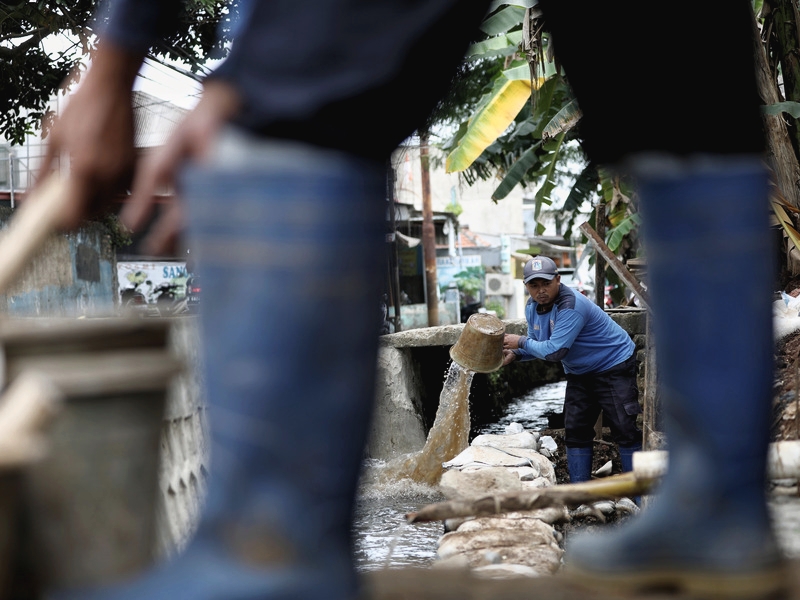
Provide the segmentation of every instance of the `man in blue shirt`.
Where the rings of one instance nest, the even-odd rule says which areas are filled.
[[[581,294],[561,283],[556,263],[548,257],[536,256],[524,265],[523,280],[530,297],[525,308],[528,330],[528,336],[506,334],[504,338],[504,364],[535,359],[561,361],[568,380],[564,403],[565,439],[570,477],[572,483],[589,480],[591,475],[594,426],[601,411],[618,445],[624,472],[632,470],[632,453],[641,449],[641,432],[636,425],[636,416],[641,412],[636,381],[635,345],[627,333],[601,309]]]

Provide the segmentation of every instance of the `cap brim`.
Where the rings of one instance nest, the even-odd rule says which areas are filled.
[[[557,274],[547,274],[541,273],[543,274],[535,274],[523,280],[523,283],[527,283],[532,280],[538,278],[545,279],[550,281],[553,280],[556,275]]]

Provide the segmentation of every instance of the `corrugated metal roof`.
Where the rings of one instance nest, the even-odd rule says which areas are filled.
[[[492,244],[476,233],[464,228],[459,229],[460,239],[461,248],[470,247],[492,247]]]
[[[163,145],[169,136],[181,121],[188,111],[169,102],[140,91],[133,91],[134,128],[134,145],[138,148],[148,148]]]

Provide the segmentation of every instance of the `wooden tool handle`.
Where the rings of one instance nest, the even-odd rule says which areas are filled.
[[[6,229],[0,231],[0,293],[4,293],[33,258],[44,242],[56,229],[62,218],[64,209],[69,199],[68,185],[56,174],[51,174],[32,192],[14,213]]]
[[[13,439],[40,434],[44,428],[61,408],[63,401],[63,394],[46,375],[35,371],[27,371],[20,374],[11,384],[0,399],[0,439]]]

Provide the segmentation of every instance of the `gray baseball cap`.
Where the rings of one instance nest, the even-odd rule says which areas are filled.
[[[548,257],[536,256],[530,260],[524,265],[523,274],[523,283],[527,283],[534,278],[540,278],[548,280],[553,280],[558,273],[557,267],[554,261]]]

